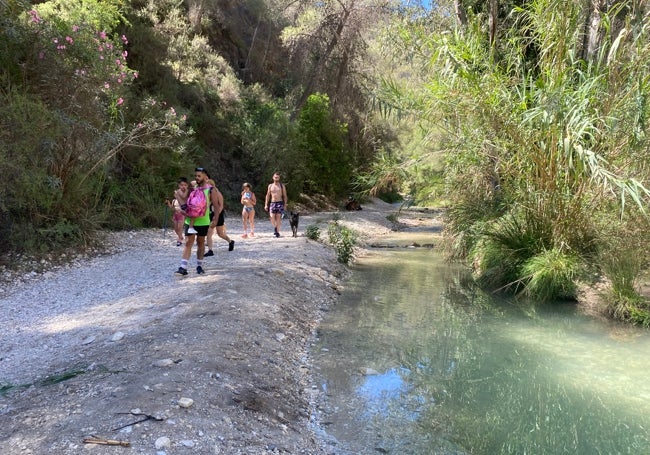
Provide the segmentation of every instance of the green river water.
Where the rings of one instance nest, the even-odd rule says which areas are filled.
[[[314,350],[314,364],[324,392],[320,420],[328,435],[336,440],[339,454],[650,454],[650,332],[584,315],[573,304],[564,302],[540,305],[494,297],[473,287],[464,268],[446,263],[436,251],[424,248],[377,249],[354,265],[352,277],[338,304],[321,323],[318,343]]]

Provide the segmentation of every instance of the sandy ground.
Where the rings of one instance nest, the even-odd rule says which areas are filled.
[[[408,229],[441,222],[436,212],[402,211],[398,227],[387,218],[397,208],[376,200],[357,212],[302,214],[297,238],[292,237],[286,219],[282,238],[274,238],[264,213],[258,220],[256,239],[241,239],[240,221],[234,216],[226,221],[236,243],[235,251],[228,252],[226,243],[215,237],[215,256],[206,260],[205,275],[174,276],[181,254],[170,231],[164,237],[160,229],[119,234],[108,240],[113,246],[107,254],[78,255],[70,265],[55,267],[44,261],[32,263],[33,271],[0,283],[0,347],[0,454],[258,454],[272,453],[317,454],[336,453],[336,444],[325,436],[313,418],[320,391],[312,379],[309,348],[322,315],[334,305],[349,270],[337,262],[335,251],[327,243],[327,224],[335,217],[359,233],[361,246],[390,233],[392,228]],[[312,241],[303,235],[306,225],[319,225],[322,241]]]

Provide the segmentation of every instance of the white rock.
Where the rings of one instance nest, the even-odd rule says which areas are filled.
[[[154,361],[154,366],[160,367],[164,367],[169,366],[174,364],[174,361],[171,359],[167,358],[165,359],[161,359],[155,362]]]
[[[191,448],[195,446],[195,442],[191,440],[185,440],[181,441],[181,444],[186,447]]]
[[[367,367],[363,368],[360,368],[360,373],[367,376],[374,375],[379,375],[379,372],[371,368]]]
[[[82,341],[82,344],[85,345],[89,344],[95,341],[96,337],[94,336],[90,336],[88,337]]]
[[[178,404],[180,407],[187,408],[191,407],[194,403],[194,400],[190,398],[183,397],[178,400]]]
[[[155,448],[158,450],[166,448],[169,448],[171,445],[171,440],[167,437],[161,437],[155,440]]]
[[[114,342],[119,341],[124,338],[125,334],[122,332],[117,332],[111,337],[111,341]]]

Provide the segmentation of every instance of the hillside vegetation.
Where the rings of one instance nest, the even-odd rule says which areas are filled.
[[[321,194],[336,201],[349,194],[352,174],[373,158],[383,133],[372,128],[362,108],[366,103],[360,89],[361,74],[353,73],[364,57],[364,49],[353,49],[360,43],[362,30],[350,31],[362,10],[346,11],[338,4],[324,10],[307,3],[281,5],[270,2],[187,1],[57,0],[34,3],[19,0],[1,1],[0,10],[0,168],[5,178],[0,185],[0,241],[11,250],[38,251],[84,242],[98,229],[118,229],[162,224],[164,197],[169,197],[179,176],[188,176],[198,164],[207,168],[235,210],[242,181],[252,182],[260,197],[274,170],[282,173],[292,201],[302,193]]]

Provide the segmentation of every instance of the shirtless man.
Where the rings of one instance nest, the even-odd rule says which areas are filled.
[[[218,236],[229,243],[229,251],[233,251],[235,243],[226,233],[224,204],[223,200],[223,196],[221,192],[217,191],[217,195],[220,202],[221,210],[218,214],[212,210],[210,214],[210,222],[214,221],[215,216],[217,220],[216,225],[211,224],[206,238],[207,250],[204,255],[205,257],[214,256],[213,247],[213,236],[216,229],[216,231]],[[208,184],[212,186],[216,190],[216,182],[208,176]],[[213,205],[212,209],[214,209]]]
[[[274,228],[274,237],[280,237],[280,232],[282,220],[282,216],[284,209],[288,203],[288,200],[285,186],[280,181],[280,174],[277,172],[273,174],[273,183],[269,184],[266,195],[264,209],[270,213],[270,220]]]

